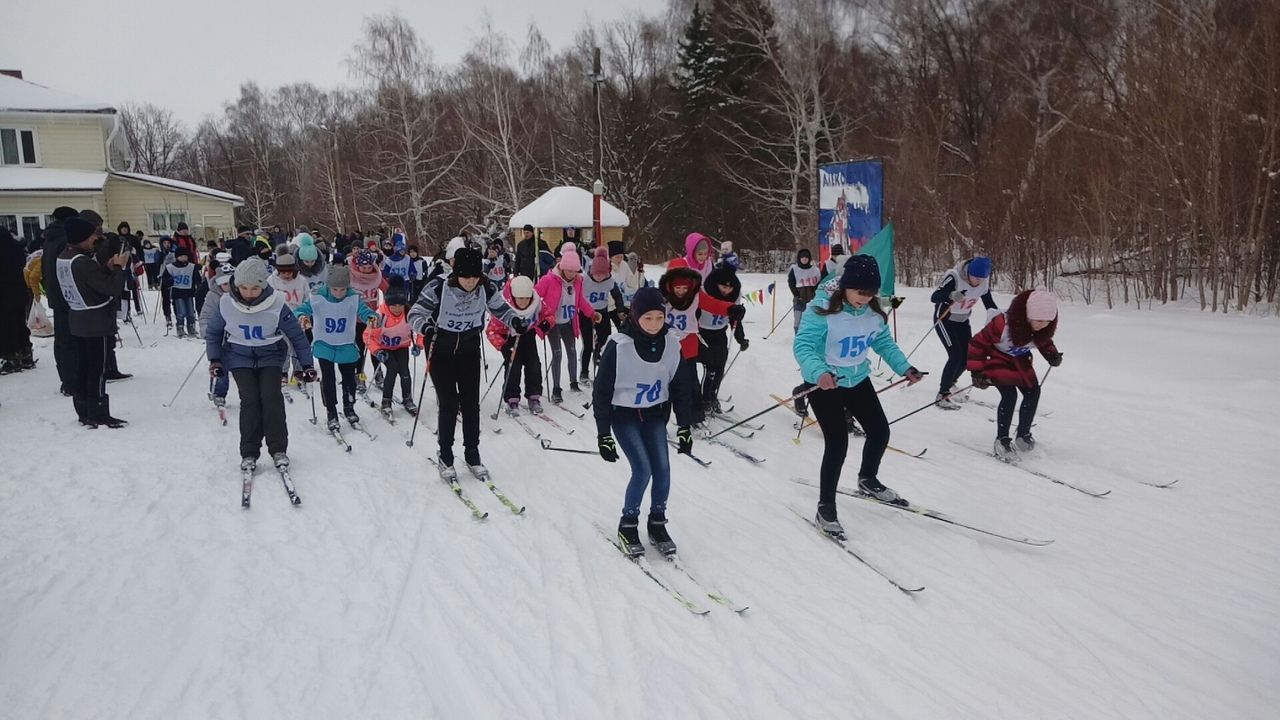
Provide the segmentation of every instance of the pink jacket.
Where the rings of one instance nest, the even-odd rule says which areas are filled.
[[[685,241],[686,252],[684,258],[688,262],[688,267],[698,272],[705,281],[714,266],[714,255],[711,240],[701,233],[694,232],[688,234]],[[700,243],[705,243],[708,251],[707,260],[702,266],[698,265],[695,256],[696,249]]]
[[[562,297],[565,281],[558,270],[553,270],[542,277],[535,286],[535,290],[542,300],[543,304],[550,309],[558,323]],[[580,336],[579,315],[584,314],[592,318],[596,312],[584,296],[582,275],[578,275],[573,282],[573,292],[574,302],[579,312],[572,314],[571,321],[575,338]]]

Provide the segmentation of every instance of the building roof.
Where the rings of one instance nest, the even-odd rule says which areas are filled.
[[[10,167],[0,167],[0,192],[103,192],[108,173],[104,172],[48,168]]]
[[[196,184],[140,173],[118,171],[110,174],[124,180],[146,183],[180,191],[203,195],[231,202],[236,206],[244,206],[244,197]]]
[[[5,75],[0,75],[0,112],[115,114],[117,110],[109,104],[85,99],[24,80]]]
[[[572,226],[582,228],[593,227],[593,194],[585,189],[571,186],[553,187],[513,215],[509,222],[509,228],[519,228],[526,224],[544,228]],[[629,227],[629,217],[609,202],[601,200],[601,217],[602,227]]]

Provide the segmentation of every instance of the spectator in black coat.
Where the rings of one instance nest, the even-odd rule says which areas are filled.
[[[72,383],[76,377],[75,367],[76,353],[69,328],[68,305],[62,295],[56,272],[57,261],[67,244],[64,223],[71,218],[77,217],[78,211],[71,207],[61,206],[53,210],[54,221],[45,228],[45,242],[43,247],[42,282],[49,306],[53,316],[54,332],[54,356],[62,394],[70,397],[73,393]]]
[[[22,246],[6,228],[0,226],[0,375],[35,367],[29,333],[26,321],[28,308],[32,295],[23,277],[26,255]]]

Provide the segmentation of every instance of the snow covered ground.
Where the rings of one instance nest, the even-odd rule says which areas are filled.
[[[655,568],[711,613],[694,617],[615,552],[592,524],[615,525],[628,470],[593,457],[546,452],[510,421],[489,422],[497,391],[486,400],[482,452],[502,489],[529,511],[514,517],[479,482],[464,480],[469,495],[491,516],[475,522],[425,462],[435,443],[420,427],[415,448],[370,409],[361,411],[377,441],[349,432],[350,456],[308,422],[309,408],[299,395],[288,409],[299,508],[290,507],[274,473],[259,471],[252,510],[239,508],[234,388],[228,428],[205,399],[203,362],[173,408],[163,408],[202,349],[199,343],[168,338],[142,350],[130,331],[119,361],[136,378],[109,386],[114,410],[132,423],[127,431],[81,430],[57,388],[49,340],[38,340],[39,369],[0,381],[0,716],[7,718],[783,718],[1273,718],[1280,703],[1280,487],[1277,476],[1280,327],[1276,320],[1217,316],[1181,310],[1113,311],[1066,305],[1058,340],[1066,360],[1045,386],[1035,468],[1111,495],[1097,500],[984,457],[994,435],[993,410],[971,404],[956,413],[930,409],[894,426],[892,444],[926,456],[886,455],[881,478],[911,500],[984,528],[1056,540],[1046,548],[1018,545],[845,497],[840,512],[854,548],[893,576],[928,588],[909,598],[839,550],[788,510],[811,514],[817,493],[790,480],[816,476],[822,443],[815,427],[793,445],[792,417],[780,410],[763,417],[767,429],[751,440],[724,439],[768,460],[758,467],[706,442],[694,444],[709,469],[677,456],[669,526],[692,573],[751,609],[741,616],[715,603],[654,557]],[[753,307],[748,314],[751,343],[725,381],[740,416],[756,411],[797,383],[789,321],[767,342],[767,314]],[[891,418],[932,401],[944,354],[930,338],[912,360],[934,374],[922,385],[882,395]],[[927,290],[909,290],[897,321],[907,350],[928,328]],[[552,409],[574,435],[529,421],[559,445],[594,449],[594,426]],[[162,330],[143,325],[148,346]],[[747,290],[772,278],[748,276]],[[1143,485],[1177,479],[1170,490]]]

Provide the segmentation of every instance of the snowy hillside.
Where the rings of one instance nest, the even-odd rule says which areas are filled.
[[[37,340],[38,370],[0,379],[0,718],[959,718],[990,719],[1274,718],[1280,705],[1280,488],[1277,478],[1280,326],[1275,319],[1235,318],[1179,310],[1113,311],[1065,305],[1057,342],[1066,359],[1046,383],[1036,434],[1043,448],[1028,466],[1110,496],[1099,500],[990,459],[994,411],[971,403],[955,413],[931,409],[893,426],[892,444],[925,457],[887,453],[880,477],[910,500],[986,530],[1055,541],[1043,548],[1016,544],[844,496],[840,512],[853,548],[892,577],[927,589],[908,597],[819,535],[789,509],[811,516],[818,493],[791,480],[816,477],[823,442],[813,427],[794,445],[793,417],[781,410],[765,415],[754,439],[722,438],[765,461],[760,467],[700,440],[693,449],[710,467],[674,455],[670,526],[689,572],[750,610],[739,615],[709,598],[651,552],[653,567],[710,614],[691,615],[606,543],[593,524],[615,527],[629,470],[591,456],[547,452],[508,419],[491,422],[498,390],[485,400],[481,451],[500,488],[529,511],[516,517],[472,478],[463,485],[489,519],[475,522],[427,463],[435,438],[420,426],[415,447],[365,405],[361,412],[377,441],[348,431],[349,455],[309,422],[310,407],[296,392],[288,409],[293,476],[304,504],[292,508],[273,471],[259,471],[252,510],[240,509],[234,387],[225,428],[207,401],[203,361],[172,409],[164,408],[203,347],[142,325],[144,349],[129,331],[119,364],[136,378],[109,386],[114,413],[130,421],[127,431],[83,430],[57,389],[50,340]],[[798,383],[789,321],[768,341],[767,311],[748,309],[750,345],[724,381],[739,416],[757,411]],[[923,384],[882,394],[890,419],[932,401],[943,359],[941,345],[930,338],[912,360],[933,374]],[[928,327],[927,290],[910,290],[898,317],[899,342],[908,350]],[[529,421],[557,445],[594,450],[594,425],[551,408],[573,435]],[[853,441],[844,487],[852,487],[861,443]],[[746,275],[747,291],[773,279]]]

